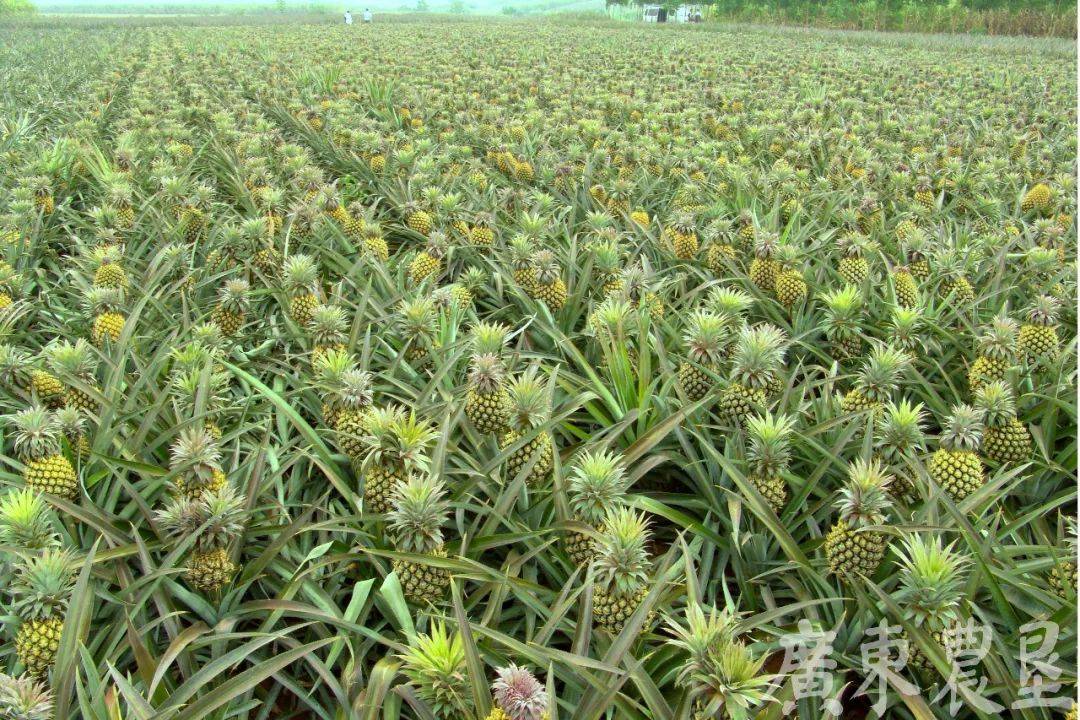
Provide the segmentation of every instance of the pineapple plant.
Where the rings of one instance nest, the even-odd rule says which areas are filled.
[[[431,233],[424,249],[417,254],[409,264],[409,280],[414,284],[419,284],[429,278],[437,279],[443,270],[443,263],[447,248],[447,240],[443,233],[437,231]]]
[[[1039,182],[1029,188],[1024,195],[1021,202],[1021,210],[1024,212],[1034,212],[1040,214],[1047,214],[1051,210],[1053,195],[1049,186],[1043,182]]]
[[[829,343],[830,351],[833,357],[839,360],[845,360],[859,356],[863,346],[863,331],[860,323],[863,313],[863,303],[861,291],[854,286],[849,286],[822,294],[821,299],[825,306],[823,319],[825,336]]]
[[[94,396],[100,393],[96,379],[99,361],[91,345],[81,338],[73,341],[59,341],[46,348],[46,356],[50,369],[64,384],[63,398],[65,405],[77,407],[90,415],[98,409],[98,402]]]
[[[891,278],[894,297],[898,306],[905,309],[911,309],[918,306],[920,298],[918,285],[910,269],[906,266],[897,266],[891,274]]]
[[[532,238],[523,232],[512,236],[508,246],[508,261],[514,282],[529,295],[533,296],[536,283],[536,275],[533,260],[535,250]]]
[[[776,273],[773,282],[774,294],[781,305],[790,310],[806,299],[808,292],[808,286],[804,278],[803,272],[800,266],[800,254],[797,248],[789,244],[783,244],[779,248]]]
[[[915,202],[924,212],[928,213],[933,212],[936,208],[936,195],[934,191],[929,177],[925,176],[920,176],[917,181],[915,188],[914,198]]]
[[[564,307],[567,297],[567,288],[561,276],[561,269],[555,255],[552,251],[545,249],[535,253],[532,259],[532,274],[535,279],[529,291],[532,296],[546,305],[553,313]]]
[[[218,300],[211,314],[211,320],[220,330],[222,335],[226,337],[235,336],[245,324],[249,301],[248,297],[250,286],[246,280],[240,279],[231,279],[226,281],[219,294]]]
[[[1004,380],[1009,369],[1014,365],[1016,341],[1018,329],[1017,323],[1004,315],[993,318],[990,326],[979,336],[976,359],[969,368],[968,373],[969,388],[975,394],[985,384]]]
[[[50,509],[40,493],[30,488],[16,488],[8,491],[0,500],[0,543],[24,550],[42,550],[56,546],[59,542],[58,537],[53,527]]]
[[[129,282],[126,272],[121,263],[122,256],[120,246],[110,244],[95,246],[90,254],[90,261],[96,265],[93,278],[93,286],[97,288],[105,288],[122,289],[128,287]]]
[[[124,292],[122,288],[116,287],[93,287],[88,290],[84,302],[93,320],[91,328],[91,340],[97,347],[104,347],[107,341],[112,342],[118,342],[123,331],[126,321],[126,317],[122,311],[124,303]]]
[[[22,278],[8,262],[0,261],[0,311],[10,308],[16,300],[21,295],[22,283]]]
[[[732,424],[741,426],[752,412],[762,408],[769,397],[777,392],[781,387],[778,375],[783,365],[787,342],[783,333],[774,326],[765,324],[754,327],[744,327],[740,332],[733,354],[729,383],[720,398],[719,414]]]
[[[683,338],[686,349],[686,359],[679,364],[678,377],[680,387],[690,401],[697,401],[706,396],[715,384],[713,378],[719,374],[721,364],[725,357],[725,350],[730,332],[730,325],[725,317],[705,311],[696,311],[689,317]]]
[[[492,701],[492,710],[485,720],[547,720],[549,699],[547,690],[528,669],[511,664],[509,666],[496,668],[496,678],[491,685]]]
[[[664,230],[670,248],[678,259],[685,260],[690,260],[696,257],[699,249],[699,242],[695,227],[693,216],[686,212],[679,212]]]
[[[976,402],[978,409],[982,411],[985,427],[982,438],[981,449],[983,457],[997,463],[1004,464],[1022,463],[1031,456],[1032,442],[1030,433],[1025,425],[1017,419],[1015,403],[1012,392],[1004,382],[996,381],[982,385],[976,393]]]
[[[427,634],[420,633],[410,637],[407,647],[397,657],[402,662],[401,671],[435,718],[450,720],[470,720],[474,718],[469,670],[463,642],[460,633],[451,634],[442,621],[433,620]]]
[[[170,471],[173,487],[176,495],[192,500],[197,500],[206,492],[215,493],[227,485],[227,477],[222,468],[220,449],[212,431],[203,425],[198,427],[183,429],[170,448]]]
[[[773,292],[775,281],[781,269],[778,262],[774,256],[778,246],[778,239],[775,233],[763,232],[758,234],[754,244],[754,258],[749,267],[748,274],[751,282],[763,292]]]
[[[75,407],[65,407],[56,410],[56,420],[61,435],[66,441],[71,456],[78,464],[87,461],[91,454],[91,446],[86,430],[87,423],[82,411]]]
[[[969,405],[960,404],[954,407],[939,440],[940,446],[930,458],[927,468],[930,476],[936,485],[950,495],[955,502],[959,502],[981,487],[984,481],[984,472],[982,462],[977,452],[981,442],[983,430],[982,414]]]
[[[56,548],[48,548],[19,561],[10,588],[13,598],[10,610],[18,620],[18,628],[15,635],[15,653],[30,676],[37,678],[46,677],[55,660],[66,619],[76,561],[70,550]]]
[[[421,235],[426,236],[432,231],[433,220],[430,214],[417,203],[408,203],[405,207],[404,211],[407,228]]]
[[[214,491],[205,491],[196,499],[180,495],[173,497],[164,509],[157,512],[156,518],[166,533],[177,542],[191,542],[191,552],[186,562],[185,580],[196,590],[207,593],[218,592],[231,582],[238,569],[230,557],[228,547],[238,538],[244,527],[247,512],[244,507],[244,499],[236,494],[230,485],[226,484]]]
[[[593,615],[597,625],[614,635],[619,634],[647,594],[651,562],[647,548],[651,535],[647,518],[628,507],[617,507],[603,520],[603,528],[596,539],[594,560]]]
[[[436,306],[430,297],[418,297],[418,298],[404,301],[399,310],[397,321],[399,331],[404,339],[404,359],[418,369],[429,361],[431,352],[435,347]]]
[[[947,645],[947,634],[963,620],[964,583],[968,560],[954,549],[954,544],[945,545],[940,537],[925,538],[913,533],[901,540],[900,548],[893,548],[899,563],[900,586],[895,594],[896,601],[902,609],[906,619],[940,647]],[[920,670],[931,670],[933,666],[929,659],[909,636],[908,664]]]
[[[541,486],[547,479],[553,466],[555,447],[550,431],[542,428],[549,414],[549,401],[546,389],[537,376],[535,368],[531,368],[510,382],[507,389],[511,402],[509,429],[500,437],[499,444],[503,452],[507,451],[505,479],[510,483],[529,467],[525,480],[528,486],[535,488]],[[524,441],[517,449],[510,449]]]
[[[466,415],[478,431],[485,433],[500,433],[505,432],[512,408],[510,398],[504,386],[505,367],[501,356],[506,342],[507,329],[502,325],[490,323],[478,323],[473,329],[470,340],[472,355],[468,377],[468,386],[464,407]]]
[[[907,369],[909,359],[906,354],[890,346],[879,346],[873,350],[856,377],[855,386],[841,398],[841,410],[846,413],[870,411],[876,416],[883,404],[890,400],[892,394],[898,386],[901,374]]]
[[[442,529],[449,506],[445,498],[445,489],[441,480],[416,473],[393,488],[390,495],[391,509],[387,516],[388,526],[394,549],[398,552],[438,559],[446,557]],[[450,574],[446,569],[422,560],[394,558],[393,568],[401,584],[404,595],[409,601],[423,605],[437,602],[443,598],[450,582]]]
[[[628,481],[620,457],[609,451],[584,451],[573,463],[566,490],[572,519],[587,527],[585,531],[573,530],[565,535],[563,542],[568,555],[576,565],[587,566],[594,558],[594,541],[597,534],[602,530],[604,521],[624,500],[628,487]]]
[[[845,283],[852,285],[860,285],[868,279],[870,272],[870,266],[866,256],[876,247],[866,236],[856,232],[847,232],[840,238],[838,245],[841,255],[837,268],[838,273]]]
[[[38,491],[50,493],[69,500],[77,499],[79,492],[79,479],[70,461],[61,453],[61,429],[54,413],[36,406],[15,413],[11,420],[14,430],[14,451],[23,464],[23,480],[26,486]]]
[[[791,457],[790,444],[790,436],[795,424],[794,417],[782,414],[775,415],[767,412],[762,415],[755,415],[746,419],[746,427],[749,439],[746,453],[748,468],[747,479],[765,499],[774,512],[779,513],[785,505],[787,498],[787,489],[783,475],[787,471]]]
[[[1056,325],[1060,303],[1052,296],[1040,295],[1033,302],[1027,312],[1027,320],[1021,325],[1016,341],[1016,356],[1031,365],[1035,365],[1052,360],[1058,351],[1059,339]]]
[[[875,573],[884,556],[888,543],[885,533],[877,528],[886,521],[891,504],[888,488],[893,479],[877,460],[867,461],[859,459],[849,465],[847,482],[840,492],[840,497],[836,503],[840,516],[826,535],[824,546],[830,572],[846,583],[856,581],[859,575],[870,577]]]
[[[475,215],[472,226],[468,228],[468,237],[470,242],[475,245],[485,247],[489,247],[495,244],[494,219],[490,213],[482,212]]]
[[[334,429],[339,449],[354,462],[362,461],[365,446],[364,437],[368,413],[372,405],[371,374],[351,366],[340,373],[335,384],[335,395],[332,412],[324,411],[324,418]],[[334,368],[339,363],[340,351],[331,351],[323,354],[320,366],[324,374],[327,368]],[[336,356],[325,363],[326,358],[332,354]]]
[[[924,231],[918,228],[913,228],[910,234],[901,242],[905,249],[905,257],[906,265],[915,279],[919,282],[924,282],[931,277],[931,266],[928,251],[929,240]]]
[[[369,410],[365,419],[363,440],[364,448],[360,462],[353,464],[359,468],[364,484],[363,493],[366,509],[371,512],[385,514],[393,509],[392,499],[394,489],[414,474],[426,474],[429,466],[428,446],[436,435],[427,423],[399,406],[391,405],[384,408],[375,407]]]
[[[309,319],[306,328],[312,344],[311,362],[315,364],[322,355],[331,350],[344,351],[346,347],[349,322],[344,308],[334,304],[319,304],[313,308]]]
[[[314,260],[311,256],[303,254],[294,254],[285,260],[283,268],[283,287],[288,298],[288,311],[293,320],[301,327],[305,327],[310,321],[314,310],[320,303],[316,293],[318,282],[318,268]]]
[[[1066,537],[1064,547],[1058,550],[1058,558],[1052,567],[1047,578],[1050,588],[1059,597],[1066,600],[1076,596],[1077,590],[1077,559],[1078,555],[1077,524],[1075,518],[1066,518],[1065,523]]]
[[[53,697],[51,691],[42,683],[29,674],[15,677],[0,673],[0,716],[12,720],[50,720],[53,716]]]
[[[925,410],[921,403],[913,404],[903,397],[898,403],[890,402],[884,406],[880,421],[875,424],[874,431],[875,455],[894,478],[889,487],[894,497],[907,500],[914,499],[916,487],[914,480],[920,458],[925,451]]]

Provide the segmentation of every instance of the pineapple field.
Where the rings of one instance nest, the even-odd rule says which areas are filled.
[[[1077,718],[1076,42],[729,28],[654,28],[579,20],[493,21],[413,18],[358,26],[29,21],[0,27],[0,719],[613,720],[830,718]]]

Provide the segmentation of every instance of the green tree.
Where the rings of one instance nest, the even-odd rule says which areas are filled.
[[[32,13],[36,11],[35,6],[28,0],[0,0],[0,16]]]

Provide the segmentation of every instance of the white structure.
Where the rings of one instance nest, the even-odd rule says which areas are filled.
[[[667,18],[667,13],[666,9],[658,5],[646,5],[643,9],[643,13],[642,20],[647,23],[659,23],[666,22]]]
[[[700,22],[702,18],[702,5],[690,4],[682,4],[672,13],[662,6],[658,5],[644,5],[642,19],[645,23],[653,23],[676,22],[681,23]]]
[[[678,7],[675,14],[675,22],[683,23],[694,22],[700,22],[702,17],[702,10],[701,5],[685,4]]]

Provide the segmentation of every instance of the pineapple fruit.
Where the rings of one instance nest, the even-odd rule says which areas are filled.
[[[69,459],[61,453],[61,429],[54,413],[40,407],[32,407],[15,414],[11,420],[15,430],[14,451],[23,463],[23,480],[27,487],[70,500],[77,499],[79,492],[79,479]]]
[[[398,552],[434,558],[446,558],[442,529],[449,506],[445,499],[445,489],[441,480],[417,474],[394,486],[390,496],[391,509],[387,516],[389,530],[394,548]],[[417,604],[435,603],[442,599],[450,583],[450,575],[446,569],[420,560],[394,558],[393,567],[401,584],[406,599]]]
[[[581,531],[575,530],[568,532],[563,541],[567,553],[576,565],[586,566],[593,560],[595,536],[602,530],[605,519],[624,500],[628,485],[625,471],[618,456],[608,451],[585,451],[576,459],[571,468],[571,474],[567,483],[567,497],[572,519],[586,526],[587,530]]]
[[[871,461],[857,460],[849,465],[847,484],[840,492],[841,496],[837,503],[840,517],[826,535],[824,546],[830,571],[844,582],[854,582],[859,575],[870,577],[875,573],[883,558],[888,544],[886,536],[878,527],[885,523],[891,504],[888,488],[893,479],[876,459]]]
[[[593,603],[593,615],[597,625],[615,635],[619,634],[648,592],[649,571],[651,564],[647,549],[650,534],[647,519],[624,506],[612,511],[605,519],[595,545]]]
[[[940,446],[931,457],[928,464],[928,471],[934,482],[957,502],[962,500],[982,486],[984,481],[983,465],[977,451],[981,442],[983,430],[982,414],[969,405],[956,405],[948,419],[940,439]]]

